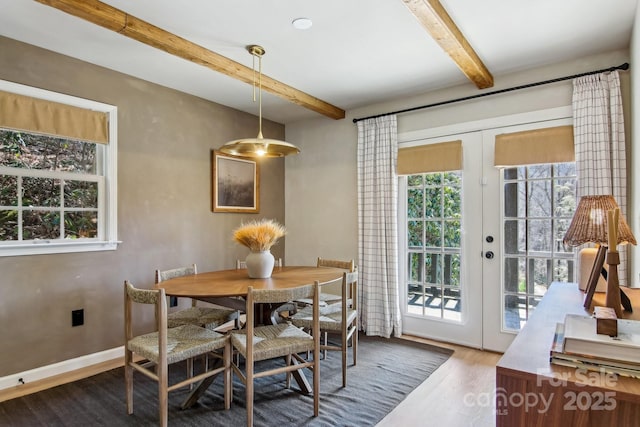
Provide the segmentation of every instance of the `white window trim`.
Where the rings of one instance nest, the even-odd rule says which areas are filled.
[[[109,140],[105,147],[107,154],[104,158],[97,160],[103,163],[98,166],[98,170],[102,170],[105,182],[104,195],[105,199],[102,204],[104,219],[104,234],[102,239],[73,240],[65,241],[50,241],[44,240],[25,243],[0,242],[0,256],[16,256],[99,251],[116,250],[118,245],[121,241],[117,241],[117,107],[110,105],[11,82],[0,80],[0,90],[96,111],[105,112],[108,116]]]

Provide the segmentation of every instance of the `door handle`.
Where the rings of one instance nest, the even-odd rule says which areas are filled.
[[[488,259],[490,259],[494,258],[494,253],[492,251],[488,251],[485,253],[485,257]]]

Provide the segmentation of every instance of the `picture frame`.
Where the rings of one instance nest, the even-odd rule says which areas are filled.
[[[212,149],[211,153],[212,181],[212,212],[259,213],[259,199],[260,181],[259,164],[254,160],[242,157],[227,155]]]

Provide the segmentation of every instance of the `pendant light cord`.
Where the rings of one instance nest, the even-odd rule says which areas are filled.
[[[262,135],[262,56],[258,56],[259,77],[258,86],[259,86],[258,90],[259,104],[259,130],[258,137],[260,138],[264,137]]]
[[[264,50],[258,46],[249,46],[248,49],[252,55],[253,59],[252,67],[253,75],[253,102],[256,102],[256,58],[258,58],[258,92],[259,114],[259,126],[258,139],[263,139],[262,132],[262,55],[264,54]]]

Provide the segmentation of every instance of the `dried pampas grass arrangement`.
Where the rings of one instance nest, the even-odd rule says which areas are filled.
[[[249,248],[252,252],[267,251],[275,244],[277,243],[278,239],[286,234],[286,229],[280,224],[273,220],[267,219],[254,220],[240,226],[233,231],[233,239],[237,242]]]

